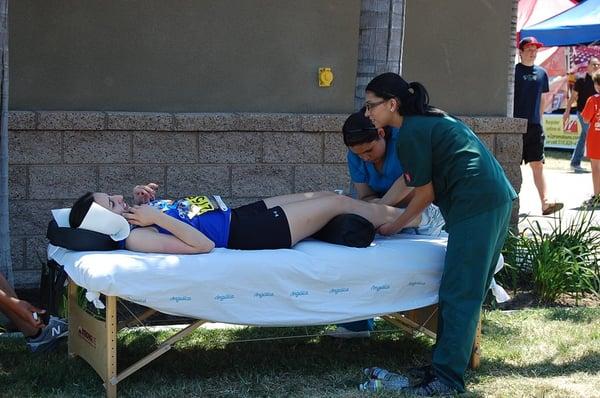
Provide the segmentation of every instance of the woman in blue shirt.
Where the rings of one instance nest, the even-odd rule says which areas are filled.
[[[348,117],[342,129],[344,143],[348,148],[347,159],[348,167],[353,187],[356,192],[356,199],[397,207],[406,207],[414,195],[413,188],[408,186],[403,177],[404,171],[396,150],[396,146],[399,138],[399,129],[388,126],[376,128],[368,118],[364,116],[365,110],[364,108]],[[436,205],[431,204],[422,213],[417,233],[425,235],[438,236],[443,232],[444,220]]]
[[[342,129],[344,144],[348,147],[347,162],[352,184],[356,194],[356,198],[365,201],[397,207],[406,207],[413,195],[412,189],[406,185],[403,176],[403,168],[395,150],[399,135],[399,129],[388,126],[377,128],[364,116],[365,108],[349,116],[345,122]],[[436,205],[431,205],[423,212],[419,227],[409,229],[420,234],[437,236],[441,234],[444,221]],[[350,338],[355,337],[368,337],[374,326],[373,319],[339,324],[336,330],[328,334],[334,337]]]
[[[348,148],[347,157],[348,168],[353,186],[356,191],[358,199],[385,204],[393,206],[406,205],[410,199],[411,189],[406,186],[402,177],[403,171],[401,164],[396,154],[395,147],[398,137],[398,129],[387,126],[379,129],[375,128],[368,118],[364,117],[364,109],[351,115],[345,122],[342,130],[344,142]]]

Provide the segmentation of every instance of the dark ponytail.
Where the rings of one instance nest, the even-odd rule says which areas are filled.
[[[397,74],[389,72],[377,76],[367,85],[366,90],[371,92],[375,95],[386,100],[396,98],[399,102],[398,111],[400,115],[407,116],[417,115],[428,116],[444,116],[448,114],[444,111],[429,105],[429,95],[426,89],[421,83],[417,82],[407,83],[402,77]]]
[[[80,226],[88,212],[91,206],[94,201],[93,192],[87,192],[75,201],[71,209],[69,216],[69,223],[72,228],[76,228]]]
[[[429,105],[429,95],[425,87],[420,82],[411,82],[408,86],[411,93],[400,106],[401,115],[402,114],[407,116],[412,115],[437,116],[445,116],[446,112]]]

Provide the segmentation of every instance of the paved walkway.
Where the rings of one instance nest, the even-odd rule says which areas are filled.
[[[590,213],[589,211],[581,208],[582,202],[590,198],[593,192],[591,176],[591,173],[586,173],[578,174],[562,170],[545,169],[545,174],[549,200],[563,202],[565,206],[560,215],[562,219],[567,221],[577,216],[582,212]],[[539,221],[544,229],[551,228],[554,223],[557,219],[557,215],[546,216],[542,216],[540,201],[535,187],[533,181],[531,170],[529,166],[523,165],[521,169],[523,177],[523,182],[520,194],[520,221],[519,226],[521,230],[527,226],[531,221]],[[596,210],[593,215],[595,222],[600,226],[600,210]]]

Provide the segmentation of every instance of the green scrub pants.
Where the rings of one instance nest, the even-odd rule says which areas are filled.
[[[508,203],[494,209],[458,222],[450,227],[444,268],[439,291],[438,334],[433,354],[432,364],[435,375],[448,385],[460,392],[465,392],[464,374],[469,362],[482,304],[490,285],[499,256],[507,234],[513,203]]]

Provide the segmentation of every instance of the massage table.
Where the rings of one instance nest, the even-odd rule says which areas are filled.
[[[391,237],[378,236],[368,248],[354,248],[310,240],[302,241],[292,249],[243,251],[218,248],[208,254],[178,255],[139,253],[122,250],[106,252],[79,252],[49,245],[48,258],[63,267],[68,275],[69,317],[68,351],[71,356],[80,356],[92,366],[103,380],[108,397],[115,397],[118,383],[171,348],[173,344],[206,322],[215,322],[259,326],[301,326],[334,324],[379,316],[410,333],[420,332],[434,338],[436,333],[438,292],[445,254],[446,238],[399,234]],[[153,352],[121,372],[117,373],[117,332],[120,325],[117,319],[117,298],[142,305],[151,309],[138,317],[145,319],[155,310],[167,314],[198,319],[163,343]],[[105,306],[105,318],[100,320],[77,304],[78,285],[86,290],[86,297],[100,307]],[[479,330],[474,343],[471,366],[477,368],[479,361]],[[104,295],[104,302],[98,300],[100,294]]]

